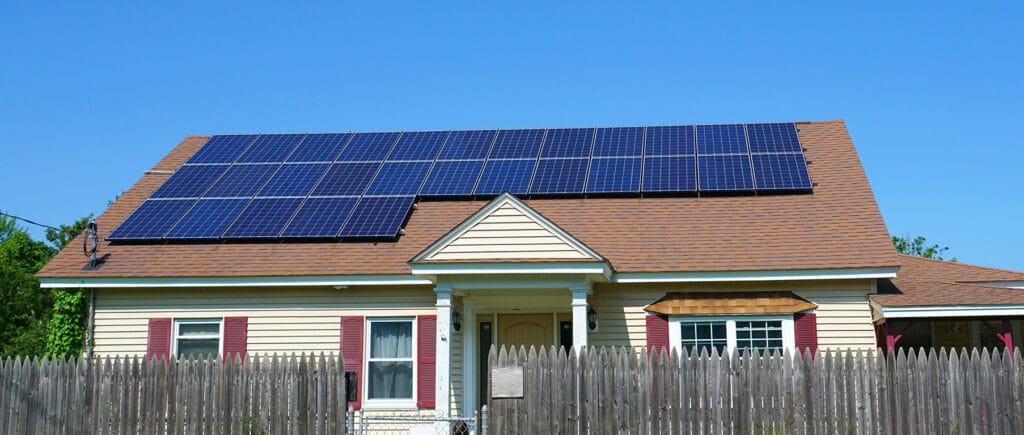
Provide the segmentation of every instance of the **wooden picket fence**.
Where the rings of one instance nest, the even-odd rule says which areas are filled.
[[[564,434],[647,433],[656,434],[709,433],[764,434],[1024,434],[1024,362],[1019,353],[926,351],[892,354],[877,352],[820,352],[813,356],[796,354],[748,355],[691,355],[626,348],[590,348],[578,356],[555,349],[504,349],[489,351],[490,367],[523,367],[524,398],[490,398],[490,433]]]
[[[344,366],[340,356],[251,356],[244,361],[222,362],[219,358],[178,360],[129,358],[75,359],[65,360],[32,358],[0,360],[0,432],[10,434],[207,433],[225,434],[254,433],[300,433],[335,434],[344,432],[346,425]]]

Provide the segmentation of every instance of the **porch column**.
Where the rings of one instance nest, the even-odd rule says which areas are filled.
[[[435,406],[437,417],[446,418],[450,416],[450,357],[451,353],[449,335],[450,335],[451,303],[452,287],[436,286],[435,290],[436,296],[436,310],[437,320],[436,347]],[[446,431],[448,426],[442,426]]]
[[[572,293],[572,303],[571,301],[573,320],[573,347],[576,349],[577,353],[588,345],[588,326],[587,321],[588,301],[587,299],[591,289],[589,285],[569,288]]]

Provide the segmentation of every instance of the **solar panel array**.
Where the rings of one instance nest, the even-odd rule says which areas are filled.
[[[417,197],[486,197],[506,192],[537,197],[554,196],[720,192],[807,192],[812,188],[795,125],[790,123],[678,126],[315,134],[226,135],[212,137],[109,236],[110,240],[170,240],[316,238],[396,238]]]

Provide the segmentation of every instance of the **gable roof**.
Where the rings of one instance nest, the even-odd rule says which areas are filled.
[[[874,302],[884,307],[919,306],[973,305],[1009,305],[1024,304],[1024,290],[991,284],[999,282],[1024,281],[1024,272],[1006,270],[899,254],[900,268],[897,278],[879,280],[878,293],[870,297]]]
[[[798,123],[800,141],[806,149],[809,175],[816,184],[813,194],[728,197],[697,197],[530,199],[522,202],[605,258],[617,272],[679,272],[756,271],[892,267],[898,264],[887,231],[856,152],[843,121]],[[339,243],[334,241],[296,242],[178,244],[113,244],[103,239],[198,149],[209,137],[191,136],[185,139],[98,218],[102,266],[91,271],[85,268],[87,261],[72,243],[37,274],[41,278],[160,277],[251,277],[410,274],[407,262],[486,205],[486,201],[421,201],[405,226],[405,234],[394,242]]]

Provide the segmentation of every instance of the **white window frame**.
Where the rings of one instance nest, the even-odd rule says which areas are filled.
[[[181,319],[173,319],[172,347],[171,352],[175,359],[179,358],[178,353],[178,347],[179,340],[183,338],[180,335],[180,325],[185,324],[218,324],[218,332],[216,336],[211,334],[199,336],[191,336],[184,340],[195,339],[205,339],[217,337],[218,341],[218,357],[223,356],[224,340],[224,331],[223,318],[185,318]]]
[[[781,321],[783,348],[790,351],[795,351],[795,335],[793,315],[735,315],[731,316],[669,316],[669,340],[672,348],[678,352],[682,352],[682,336],[681,323],[688,322],[725,322],[726,328],[727,343],[725,351],[730,352],[736,348],[737,339],[736,332],[736,321]]]
[[[416,409],[416,400],[418,392],[418,344],[417,317],[367,317],[365,321],[363,350],[364,356],[362,364],[363,371],[362,390],[361,394],[363,407],[373,409]],[[411,397],[407,399],[369,399],[370,372],[368,367],[371,360],[371,339],[372,327],[374,323],[385,323],[387,322],[407,322],[411,324],[412,333],[410,358],[412,365],[412,380]],[[389,359],[383,361],[405,361],[406,359]]]

